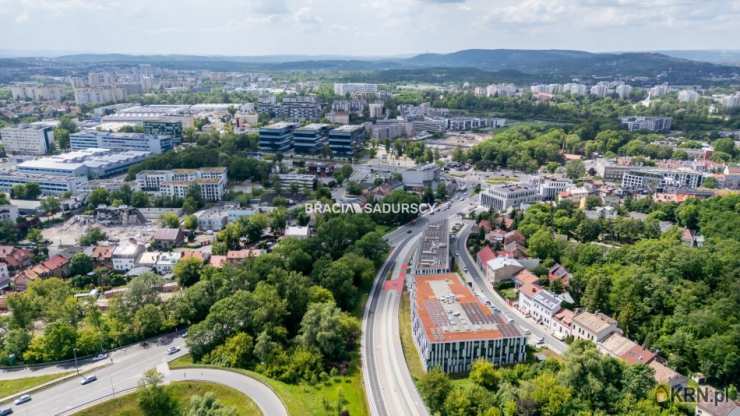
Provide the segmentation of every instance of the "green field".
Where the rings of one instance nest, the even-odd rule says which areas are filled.
[[[399,329],[402,347],[407,365],[413,380],[417,382],[426,372],[423,367],[422,363],[413,340],[410,312],[410,305],[408,292],[404,291],[399,311]]]
[[[0,381],[0,398],[6,397],[29,389],[70,374],[72,372],[66,372],[62,373],[57,373],[39,376],[29,377],[10,380],[6,380]]]
[[[323,414],[334,414],[338,412],[329,410],[326,405],[335,408],[341,393],[345,401],[345,407],[351,416],[367,416],[367,411],[361,372],[358,365],[351,375],[330,377],[327,381],[314,386],[303,384],[294,385],[281,382],[252,371],[242,369],[228,368],[223,369],[244,374],[254,378],[268,385],[282,400],[291,416],[304,416]],[[189,356],[183,356],[169,363],[171,369],[194,367],[214,367],[205,365],[193,364]]]
[[[177,401],[182,409],[186,409],[190,402],[190,397],[197,395],[202,395],[208,392],[213,393],[221,404],[236,408],[238,416],[257,416],[262,414],[258,407],[250,398],[236,390],[216,383],[186,381],[188,382],[176,382],[164,387]],[[95,416],[99,415],[114,416],[138,416],[143,415],[138,406],[136,393],[132,393],[104,402],[75,414],[77,416]]]
[[[500,185],[512,183],[515,183],[519,180],[515,177],[505,176],[494,176],[496,177],[491,177],[486,179],[486,183],[487,183],[491,185]]]

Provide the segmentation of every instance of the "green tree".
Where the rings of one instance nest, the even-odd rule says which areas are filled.
[[[87,198],[87,203],[90,208],[95,208],[100,205],[110,205],[110,194],[108,190],[104,188],[94,188],[90,193]]]
[[[533,234],[528,240],[528,247],[532,255],[541,259],[545,259],[549,258],[558,261],[562,250],[559,242],[555,240],[551,232],[545,229],[540,229]]]
[[[194,257],[190,257],[179,261],[175,266],[174,271],[174,276],[181,287],[188,287],[193,285],[200,279],[200,275],[203,267],[203,262],[199,259]]]
[[[84,275],[92,271],[94,267],[93,263],[93,259],[82,252],[78,252],[71,257],[70,262],[69,268],[71,276],[80,275]]]
[[[179,414],[178,406],[176,401],[161,384],[163,380],[162,375],[154,369],[149,369],[139,383],[139,390],[137,394],[137,401],[140,409],[145,416],[175,416]]]
[[[582,161],[578,160],[570,160],[565,165],[566,174],[569,178],[574,180],[583,177],[586,173],[584,165]]]
[[[452,384],[449,378],[443,371],[438,368],[433,368],[422,376],[418,383],[419,392],[433,414],[444,411],[445,403],[452,388]]]
[[[166,212],[161,215],[160,220],[163,227],[168,228],[179,228],[180,223],[180,219],[175,213],[171,212]]]
[[[310,349],[315,349],[331,362],[340,362],[348,359],[350,355],[356,348],[360,333],[360,325],[356,318],[343,312],[332,303],[314,303],[309,305],[308,309],[302,319],[298,341],[302,345]]]
[[[41,200],[41,208],[45,213],[50,214],[57,212],[60,208],[60,203],[58,199],[54,197],[48,197]]]
[[[184,227],[188,230],[193,231],[197,230],[198,226],[198,219],[196,216],[192,215],[187,215],[189,216],[186,216],[183,222]]]
[[[191,397],[189,407],[182,416],[235,416],[238,414],[235,408],[223,406],[220,402],[216,400],[216,396],[212,392],[207,392],[202,396],[196,395]]]
[[[495,391],[500,380],[492,363],[484,359],[479,359],[474,362],[471,368],[469,375],[470,380],[479,385],[489,390]]]
[[[158,334],[163,329],[165,322],[165,318],[164,313],[161,308],[153,304],[146,304],[135,312],[133,322],[133,327],[136,334],[139,338],[144,338]]]
[[[88,246],[93,245],[100,241],[106,240],[108,238],[106,234],[99,228],[93,227],[80,237],[80,245],[84,246]]]

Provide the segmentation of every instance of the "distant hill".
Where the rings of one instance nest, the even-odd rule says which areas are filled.
[[[740,66],[740,50],[667,50],[665,51],[659,51],[659,53],[674,57],[699,61],[721,64],[735,65]]]
[[[495,79],[561,81],[576,78],[646,77],[674,83],[697,83],[720,79],[739,79],[740,68],[686,58],[710,57],[705,52],[692,54],[686,52],[681,56],[650,52],[614,53],[595,53],[567,50],[469,49],[446,54],[428,53],[407,57],[371,58],[327,55],[319,56],[286,55],[264,56],[137,55],[117,54],[79,54],[43,59],[44,64],[66,68],[73,67],[87,68],[92,66],[149,64],[174,69],[204,69],[218,71],[340,71],[353,72],[357,78],[374,78],[404,81],[420,76],[426,80],[434,79],[451,81]],[[18,58],[15,62],[22,61],[38,65],[43,60],[38,58]],[[367,71],[378,73],[368,76]]]

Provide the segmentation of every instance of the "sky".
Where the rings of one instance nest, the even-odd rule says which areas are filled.
[[[176,0],[0,0],[0,49],[22,51],[160,54],[242,55],[334,55],[377,56],[406,55],[428,52],[446,52],[474,48],[547,49],[572,49],[594,51],[634,51],[680,49],[740,49],[740,0]]]

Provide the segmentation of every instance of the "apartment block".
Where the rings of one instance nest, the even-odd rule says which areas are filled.
[[[0,138],[7,153],[16,154],[41,155],[48,154],[53,145],[54,137],[53,128],[47,125],[39,124],[26,124],[15,127],[7,127],[0,129]]]
[[[540,193],[538,188],[534,186],[516,184],[514,185],[507,185],[495,186],[481,192],[480,195],[480,205],[498,211],[506,211],[513,208],[514,209],[520,208],[524,204],[534,203],[540,199]]]
[[[200,187],[201,197],[207,201],[221,201],[225,193],[228,179],[226,167],[213,167],[211,168],[189,169],[161,170],[150,170],[139,172],[136,176],[136,190],[157,195],[179,198],[185,198],[191,186],[196,185]]]

